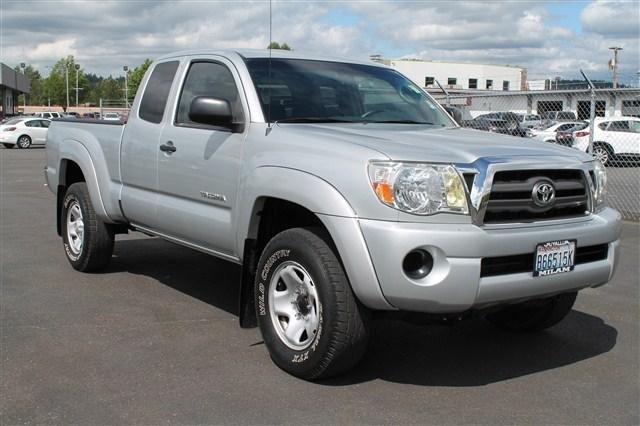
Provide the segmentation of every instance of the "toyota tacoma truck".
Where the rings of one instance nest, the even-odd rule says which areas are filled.
[[[240,326],[258,326],[272,360],[283,370],[308,380],[340,374],[354,366],[366,351],[373,312],[385,311],[424,317],[435,321],[480,316],[503,329],[519,332],[541,331],[559,322],[570,312],[579,290],[602,285],[611,280],[619,255],[620,214],[605,203],[606,170],[588,154],[565,147],[461,128],[445,109],[401,73],[379,64],[275,51],[202,51],[170,54],[154,61],[140,86],[127,123],[55,119],[47,135],[46,183],[56,197],[57,230],[71,266],[81,272],[97,271],[107,267],[112,256],[115,236],[133,229],[242,265],[239,307]]]

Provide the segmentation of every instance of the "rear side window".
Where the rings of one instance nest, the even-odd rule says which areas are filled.
[[[31,120],[25,122],[25,126],[30,127],[42,127],[40,121],[41,120]]]
[[[574,113],[572,112],[559,112],[557,118],[562,120],[562,119],[566,120],[567,119],[574,119],[576,118]]]
[[[630,132],[629,122],[627,121],[612,121],[610,125],[607,130],[609,131],[620,132]]]
[[[140,104],[139,115],[143,120],[159,124],[162,120],[172,83],[178,67],[178,61],[171,61],[158,64],[154,69],[150,77]]]

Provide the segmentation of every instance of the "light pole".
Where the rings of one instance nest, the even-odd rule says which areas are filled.
[[[613,78],[612,76],[613,83],[613,87],[614,89],[618,87],[618,76],[617,72],[618,66],[618,51],[624,50],[623,49],[622,47],[611,47],[608,49],[613,50],[614,54],[614,57],[612,61],[610,61],[610,68],[612,69],[613,73]]]
[[[23,113],[26,113],[26,93],[23,93]],[[25,71],[26,65],[24,62],[20,62],[20,67],[22,70],[23,75],[26,75]]]
[[[70,64],[69,63],[65,63],[65,67],[66,87],[66,108],[65,112],[67,112],[68,111],[70,102],[69,101],[69,78],[68,74],[69,69],[68,69]]]
[[[51,91],[50,86],[48,83],[46,86],[47,91],[48,105],[48,111],[51,111],[51,106],[50,97]],[[52,66],[45,66],[45,68],[50,70],[47,78],[49,78],[51,74]]]
[[[125,98],[125,108],[128,108],[128,69],[129,69],[127,65],[126,64],[123,68],[125,80],[125,86],[124,90]]]
[[[79,72],[80,66],[79,64],[75,64],[76,76],[76,98],[75,102],[76,104],[76,108],[78,108],[79,104]]]

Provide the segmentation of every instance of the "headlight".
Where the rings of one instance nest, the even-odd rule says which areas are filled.
[[[463,182],[455,168],[449,165],[385,162],[371,162],[369,166],[369,176],[372,187],[379,200],[384,204],[405,212],[420,215],[429,215],[441,212],[468,214],[468,207]]]
[[[603,206],[605,202],[605,193],[607,178],[606,174],[606,170],[604,166],[600,161],[594,161],[594,176],[595,180],[594,197],[594,206],[596,210]]]

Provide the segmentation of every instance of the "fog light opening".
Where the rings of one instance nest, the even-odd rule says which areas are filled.
[[[412,279],[421,279],[427,276],[431,271],[433,267],[433,259],[430,253],[421,249],[416,249],[408,253],[404,259],[402,267],[405,274]]]

